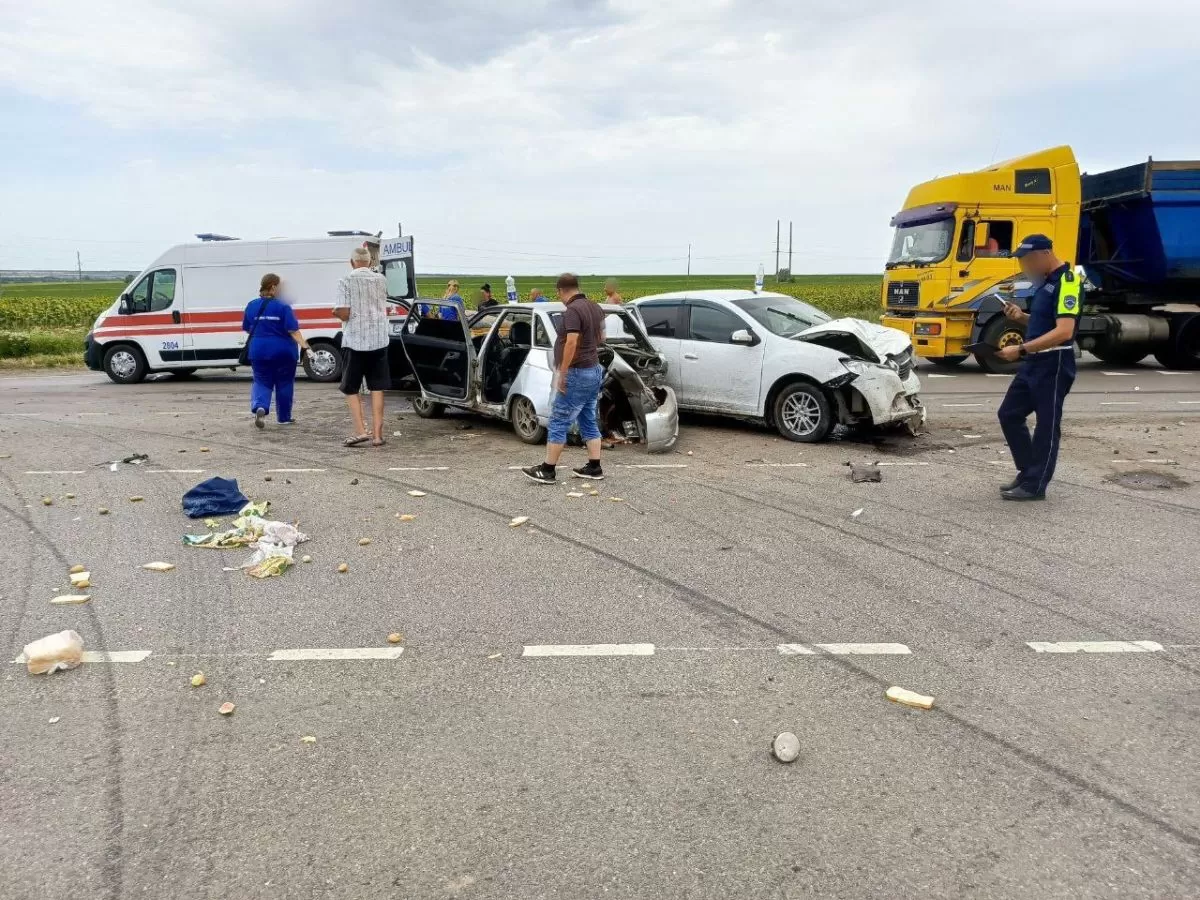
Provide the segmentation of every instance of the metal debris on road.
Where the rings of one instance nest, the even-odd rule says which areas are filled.
[[[229,716],[233,714],[236,708],[235,704],[231,702],[225,702],[218,708],[218,713],[223,716]]]
[[[772,753],[776,759],[783,763],[790,763],[796,760],[800,753],[800,744],[797,736],[791,732],[781,732],[775,736],[772,745]]]
[[[82,663],[83,644],[80,635],[72,630],[65,630],[47,636],[25,645],[23,649],[23,655],[29,674],[49,674],[61,669],[65,670],[75,668]]]
[[[148,570],[158,572],[166,572],[174,569],[175,565],[171,563],[159,561],[154,561],[143,565],[142,568]]]
[[[850,467],[850,476],[853,483],[877,483],[882,482],[882,474],[879,468],[878,464],[855,464],[849,462],[845,464]]]
[[[910,707],[927,710],[932,708],[934,703],[934,697],[924,695],[896,686],[887,688],[886,695],[887,699],[893,702]]]
[[[70,595],[62,595],[52,598],[50,602],[53,605],[79,605],[90,601],[91,597],[87,594],[72,594]]]
[[[199,687],[204,686],[207,682],[206,677],[202,671],[195,673],[192,677],[191,675],[190,683],[192,687]]]
[[[514,528],[522,526],[529,521],[529,516],[519,516],[514,518],[510,521],[509,526]]]

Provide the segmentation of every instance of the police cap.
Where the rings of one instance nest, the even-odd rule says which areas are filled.
[[[1041,251],[1048,251],[1053,249],[1053,243],[1051,239],[1045,235],[1041,234],[1033,234],[1024,238],[1014,251],[1014,256],[1018,259],[1032,252]]]

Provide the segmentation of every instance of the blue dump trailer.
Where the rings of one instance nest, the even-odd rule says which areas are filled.
[[[1152,353],[1162,365],[1174,369],[1200,369],[1200,161],[1170,162],[1150,161],[1100,174],[1082,174],[1079,235],[1076,261],[1087,273],[1088,290],[1079,335],[1080,345],[1110,363],[1132,364]]]

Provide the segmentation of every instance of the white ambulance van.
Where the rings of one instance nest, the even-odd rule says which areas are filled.
[[[302,330],[315,353],[302,363],[309,378],[323,382],[339,381],[342,372],[341,323],[332,313],[337,282],[350,271],[349,262],[353,249],[366,245],[378,262],[380,237],[357,231],[330,233],[324,238],[247,241],[216,235],[196,235],[201,241],[169,248],[135,278],[109,309],[100,315],[87,339],[85,356],[89,368],[106,373],[115,383],[136,384],[151,373],[166,372],[188,375],[202,368],[234,368],[247,337],[241,326],[246,305],[257,296],[260,278],[270,271],[282,277]],[[401,323],[416,292],[411,238],[407,238],[407,255],[396,252],[393,239],[387,270],[389,294],[394,305],[388,315]]]

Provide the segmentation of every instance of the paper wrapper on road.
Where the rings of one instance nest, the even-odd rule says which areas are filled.
[[[30,674],[47,674],[62,669],[73,669],[82,663],[83,644],[80,635],[72,630],[65,630],[32,642],[24,647],[23,654]]]

